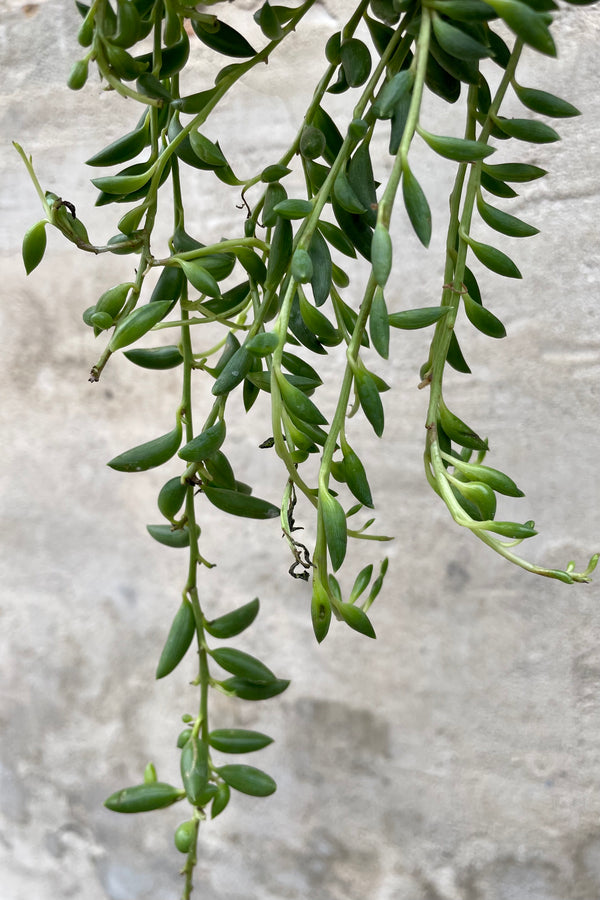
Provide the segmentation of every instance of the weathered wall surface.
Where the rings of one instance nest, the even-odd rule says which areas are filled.
[[[511,569],[455,527],[423,479],[421,458],[426,397],[415,389],[428,336],[397,333],[392,364],[377,367],[395,390],[386,396],[387,428],[382,442],[358,429],[362,453],[371,457],[381,530],[395,535],[387,586],[372,610],[377,643],[338,625],[320,648],[311,635],[306,586],[287,577],[289,562],[275,522],[253,527],[215,514],[204,523],[204,553],[219,566],[203,576],[203,598],[215,614],[259,594],[262,624],[239,642],[293,682],[285,695],[262,705],[215,701],[215,719],[264,729],[276,739],[259,761],[278,779],[278,793],[264,801],[238,796],[224,816],[202,828],[198,896],[216,900],[593,900],[600,896],[600,623],[598,583],[570,588]],[[26,280],[20,257],[21,234],[38,216],[37,199],[9,140],[18,139],[33,156],[43,183],[74,202],[94,235],[110,235],[110,212],[95,210],[83,160],[126,129],[132,109],[93,84],[77,95],[63,87],[76,45],[77,18],[68,3],[0,1],[1,259],[2,561],[0,619],[0,894],[4,900],[164,900],[178,896],[172,829],[183,818],[178,807],[139,818],[118,817],[101,807],[107,793],[137,780],[150,757],[164,780],[178,779],[174,742],[180,714],[194,706],[192,659],[165,682],[153,682],[156,661],[178,599],[183,560],[146,537],[163,473],[124,477],[106,468],[105,460],[170,424],[179,389],[176,376],[138,372],[117,359],[95,387],[86,378],[97,351],[79,317],[108,285],[129,277],[128,258],[83,258],[52,233],[45,263]],[[525,277],[516,284],[485,274],[486,300],[507,324],[508,339],[495,343],[462,326],[460,334],[474,374],[447,379],[454,408],[490,436],[493,463],[513,475],[529,496],[513,510],[521,521],[534,516],[542,532],[530,550],[539,561],[583,560],[600,542],[598,470],[600,373],[599,352],[600,8],[565,9],[556,28],[560,61],[527,58],[522,81],[563,94],[583,110],[584,118],[560,124],[563,141],[547,148],[524,145],[519,157],[551,169],[551,176],[523,192],[510,210],[540,226],[542,235],[511,248]],[[287,57],[252,75],[222,110],[232,158],[248,173],[275,158],[292,134],[322,63],[311,55],[347,4],[329,1],[316,5]],[[437,158],[424,156],[415,166],[433,205],[436,228],[431,252],[421,250],[398,210],[393,223],[402,246],[388,303],[397,309],[437,303],[447,189],[434,193],[434,178],[452,176]],[[264,407],[232,427],[228,445],[241,476],[274,500],[284,477],[255,447],[270,431]],[[204,241],[225,232],[239,217],[230,193],[216,200],[198,191],[194,226]],[[451,129],[450,111],[428,100],[426,122],[441,132]],[[235,24],[256,4],[243,0],[225,12]],[[198,60],[195,91],[209,85],[208,72]],[[356,548],[357,569],[367,553]]]

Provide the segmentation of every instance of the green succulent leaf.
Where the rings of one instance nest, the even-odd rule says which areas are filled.
[[[156,679],[160,679],[171,673],[179,664],[186,654],[192,642],[195,632],[195,620],[192,605],[185,599],[181,604],[174,618],[159,660],[156,672]]]

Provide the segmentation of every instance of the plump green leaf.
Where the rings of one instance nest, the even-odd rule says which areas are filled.
[[[358,574],[356,578],[350,594],[349,602],[354,603],[362,594],[368,585],[372,577],[373,571],[373,564],[367,564]]]
[[[468,243],[473,252],[482,264],[491,270],[505,277],[518,278],[523,277],[515,264],[508,256],[498,249],[486,244],[476,241],[469,237]]]
[[[203,258],[193,260],[177,260],[180,266],[189,282],[201,293],[213,298],[217,298],[221,296],[218,284],[214,277],[203,264]]]
[[[463,296],[463,299],[467,316],[473,325],[484,334],[494,338],[502,338],[506,336],[506,330],[502,322],[492,313],[487,309],[475,301],[468,294]]]
[[[319,230],[327,242],[340,252],[349,257],[356,258],[356,251],[351,241],[346,236],[342,230],[335,225],[324,220],[319,220],[318,225]]]
[[[343,619],[351,628],[364,635],[374,639],[376,636],[374,629],[366,613],[358,607],[350,603],[340,603],[337,607],[338,611]]]
[[[319,643],[323,641],[327,634],[330,626],[332,613],[331,610],[331,602],[326,590],[316,575],[313,581],[313,588],[311,602],[311,615],[313,630],[316,638]]]
[[[185,599],[181,604],[174,618],[166,641],[162,651],[156,671],[156,679],[160,679],[171,673],[183,659],[191,644],[195,633],[195,620],[192,605]]]
[[[350,240],[358,252],[368,261],[370,261],[370,256],[372,237],[372,229],[363,215],[359,215],[351,213],[344,209],[342,205],[337,202],[334,195],[332,202],[332,208],[336,219],[341,229]]]
[[[355,374],[355,384],[360,404],[367,418],[378,437],[381,437],[384,429],[384,414],[383,407],[376,384],[371,374],[363,370],[358,370]]]
[[[211,807],[211,819],[213,819],[221,813],[225,809],[229,802],[230,798],[230,787],[225,783],[221,783],[217,785],[217,791]]]
[[[345,513],[340,503],[326,490],[319,490],[319,508],[323,522],[327,546],[334,571],[339,569],[345,557],[347,544],[347,526]]]
[[[391,118],[397,105],[406,96],[410,94],[414,80],[414,74],[411,69],[405,69],[394,75],[390,80],[386,82],[379,94],[373,106],[373,113],[377,118],[384,119]]]
[[[291,275],[297,283],[307,283],[313,278],[313,266],[312,261],[307,250],[301,247],[294,251],[291,262]]]
[[[261,8],[254,14],[254,18],[265,36],[270,40],[279,40],[283,33],[279,19],[275,10],[267,0],[265,0]]]
[[[164,484],[159,493],[157,500],[158,507],[163,516],[170,520],[174,518],[181,508],[185,500],[187,491],[186,485],[182,483],[179,476],[170,479]]]
[[[221,54],[236,58],[250,58],[257,53],[243,35],[222,21],[216,18],[215,29],[206,27],[199,21],[192,19],[192,27],[198,38],[207,46]]]
[[[300,138],[300,142],[299,146],[300,152],[304,159],[313,160],[323,155],[326,147],[326,139],[324,133],[313,125],[308,125],[303,128]]]
[[[404,202],[410,220],[417,236],[424,246],[428,247],[430,242],[432,225],[431,220],[431,213],[428,202],[422,189],[406,161],[403,167],[402,185]]]
[[[136,813],[163,808],[171,805],[185,796],[185,792],[169,784],[160,782],[137,785],[115,792],[104,802],[105,806],[112,811],[123,813]]]
[[[251,655],[233,648],[219,648],[210,652],[213,659],[224,669],[234,675],[256,684],[267,684],[277,679],[274,673],[258,659]]]
[[[324,304],[328,297],[331,289],[332,275],[332,264],[331,255],[326,241],[320,232],[317,229],[312,236],[308,250],[312,266],[312,274],[310,282],[316,305],[320,306]]]
[[[480,186],[496,196],[504,198],[513,198],[517,196],[517,193],[508,185],[503,181],[490,175],[487,171],[482,171],[480,175]]]
[[[328,423],[321,412],[315,405],[301,390],[294,386],[283,376],[281,372],[276,373],[277,381],[285,407],[297,418],[305,421],[310,424],[319,425]]]
[[[357,194],[350,182],[346,171],[342,168],[339,172],[333,184],[333,195],[338,204],[347,212],[355,214],[363,214],[367,212],[367,207]]]
[[[358,456],[347,444],[344,448],[343,460],[345,479],[353,495],[365,506],[369,508],[373,508],[373,502],[371,492],[364,467]]]
[[[532,7],[532,4],[518,0],[485,0],[503,20],[514,33],[526,43],[545,55],[556,56],[556,48],[548,27],[545,16]]]
[[[47,242],[47,238],[45,228],[48,221],[42,220],[29,229],[24,236],[22,246],[22,255],[27,275],[31,273],[39,264],[43,258]]]
[[[461,481],[452,486],[477,509],[478,514],[475,518],[479,521],[493,520],[496,509],[496,497],[494,492],[488,485],[481,482]]]
[[[275,287],[279,283],[286,271],[291,260],[293,247],[293,231],[290,221],[281,217],[277,217],[276,224],[272,235],[267,267],[267,275],[265,283],[265,288]]]
[[[149,141],[149,118],[145,112],[140,123],[136,129],[122,136],[91,157],[86,161],[86,165],[99,167],[119,164],[130,160],[139,155]]]
[[[304,218],[309,215],[313,208],[312,202],[304,199],[295,199],[289,198],[281,201],[274,206],[273,210],[275,214],[291,220],[300,219]]]
[[[255,356],[244,346],[237,349],[227,360],[215,381],[212,387],[212,392],[216,397],[229,392],[240,383],[241,383],[251,369]]]
[[[210,732],[208,740],[210,745],[215,749],[221,752],[228,753],[244,753],[257,751],[273,743],[273,739],[267,735],[260,732],[243,729],[218,729]]]
[[[496,469],[479,464],[469,463],[459,458],[452,457],[447,460],[465,477],[471,481],[479,481],[486,484],[495,491],[511,497],[519,498],[524,496],[523,492],[520,490],[512,479],[504,473]]]
[[[205,628],[212,637],[219,639],[227,639],[238,635],[251,625],[259,611],[259,600],[256,598],[242,606],[211,621],[205,621]]]
[[[261,176],[261,181],[264,183],[278,182],[282,178],[291,173],[292,170],[283,164],[272,164],[263,169]]]
[[[144,167],[144,171],[138,174],[120,174],[100,177],[91,179],[92,183],[101,191],[108,194],[123,195],[129,195],[137,191],[148,183],[152,177],[154,170],[154,166]]]
[[[263,499],[238,492],[204,485],[203,492],[209,501],[222,511],[242,517],[257,519],[269,519],[279,516],[280,510],[271,503]]]
[[[219,419],[215,424],[207,428],[180,449],[178,455],[187,462],[200,462],[211,456],[220,448],[226,437],[226,428],[224,420]]]
[[[520,540],[534,536],[538,533],[534,528],[527,523],[523,524],[511,522],[494,521],[486,524],[485,531],[491,531],[511,539]]]
[[[382,288],[385,286],[391,271],[393,256],[392,242],[388,228],[379,222],[374,229],[371,248],[371,262],[373,271],[373,275],[377,284]]]
[[[229,786],[243,793],[253,796],[263,797],[272,794],[276,789],[276,783],[270,776],[261,770],[251,766],[234,764],[219,767],[217,770],[220,775]]]
[[[434,12],[433,19],[433,28],[436,39],[445,52],[460,59],[480,59],[490,55],[490,48],[478,41],[465,31],[458,27],[453,25],[441,18],[438,14]]]
[[[448,364],[457,371],[466,374],[470,374],[471,370],[462,352],[460,345],[456,336],[456,332],[453,330],[451,335],[446,357]]]
[[[509,182],[528,182],[547,175],[547,171],[537,166],[521,163],[510,163],[491,165],[487,163],[483,163],[483,170],[493,178]]]
[[[306,299],[302,292],[298,292],[300,313],[303,320],[313,334],[326,346],[336,346],[342,341],[343,336],[340,330],[334,326],[326,316]]]
[[[570,103],[546,91],[524,87],[514,84],[515,91],[520,101],[527,107],[535,112],[555,118],[572,117],[580,115],[580,111]]]
[[[192,735],[182,749],[180,760],[180,768],[183,785],[190,803],[195,806],[200,806],[208,783],[209,772],[208,753],[208,746],[199,737]]]
[[[169,525],[161,524],[155,525],[147,525],[146,527],[149,534],[159,543],[171,548],[182,549],[189,546],[190,540],[189,530],[186,526],[182,528],[173,528]]]
[[[419,134],[434,151],[445,158],[461,162],[477,161],[486,158],[494,152],[494,148],[482,142],[446,136],[432,134],[424,129],[419,128]]]
[[[484,451],[488,449],[487,440],[483,440],[467,425],[453,413],[442,403],[439,408],[439,413],[440,423],[445,434],[453,441],[461,446],[477,450]]]
[[[495,121],[498,126],[503,132],[511,137],[527,142],[534,143],[550,143],[560,140],[560,136],[555,130],[545,123],[537,120],[526,119],[497,117]]]
[[[482,219],[492,228],[501,233],[515,237],[523,237],[532,236],[539,233],[539,229],[532,226],[522,220],[492,206],[486,203],[483,199],[480,193],[478,193],[477,200],[477,208]]]
[[[369,331],[372,343],[377,352],[386,360],[389,355],[389,339],[390,335],[389,328],[390,324],[389,317],[382,288],[378,287],[374,294],[369,317]]]
[[[289,685],[289,680],[280,679],[264,684],[258,684],[239,677],[232,677],[222,682],[223,687],[228,691],[234,694],[241,699],[253,701],[259,701],[269,699],[285,691]]]
[[[342,69],[347,82],[352,87],[357,87],[365,83],[371,71],[371,54],[365,43],[356,38],[351,38],[341,42],[340,55]]]
[[[390,326],[406,330],[411,330],[426,327],[436,323],[437,321],[448,313],[449,307],[428,307],[397,312],[390,314],[388,318]]]
[[[109,342],[109,349],[113,352],[135,342],[166,316],[171,308],[171,303],[167,301],[151,302],[135,309],[124,318],[120,320]]]
[[[183,363],[183,358],[178,347],[174,345],[169,345],[155,348],[135,348],[124,352],[125,357],[131,362],[143,368],[155,370],[164,370],[173,368],[178,366]]]
[[[145,471],[163,464],[174,456],[181,442],[182,429],[179,421],[175,428],[166,434],[137,446],[115,457],[108,462],[108,466],[118,471],[125,472],[136,472]]]

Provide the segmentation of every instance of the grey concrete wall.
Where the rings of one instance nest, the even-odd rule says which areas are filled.
[[[371,612],[379,639],[372,643],[338,624],[320,648],[311,635],[307,587],[287,577],[289,561],[276,522],[249,525],[214,513],[203,518],[203,550],[219,567],[202,575],[202,599],[215,615],[259,594],[262,624],[238,642],[293,682],[284,696],[257,706],[217,697],[212,721],[264,729],[277,740],[255,760],[275,775],[280,789],[267,801],[236,796],[227,812],[201,829],[198,897],[215,900],[597,900],[600,894],[600,621],[598,584],[569,587],[512,569],[456,527],[424,482],[421,459],[426,396],[415,389],[428,335],[394,334],[394,362],[376,368],[394,387],[386,397],[387,428],[381,442],[357,425],[356,443],[370,460],[381,530],[395,535],[387,585]],[[0,1],[2,341],[2,559],[0,622],[0,896],[5,900],[164,900],[177,896],[180,858],[171,843],[180,808],[130,819],[107,812],[101,802],[113,789],[137,781],[150,758],[164,780],[178,779],[175,743],[180,713],[194,709],[193,659],[162,683],[152,677],[183,579],[184,560],[146,537],[164,475],[121,476],[105,467],[106,459],[170,425],[179,390],[177,375],[144,373],[116,359],[98,385],[87,384],[87,373],[98,353],[80,315],[107,286],[129,276],[129,259],[86,258],[51,233],[46,261],[26,281],[20,257],[21,234],[38,216],[37,198],[9,141],[17,138],[33,156],[44,185],[75,202],[94,237],[112,234],[109,211],[93,209],[94,192],[82,161],[129,125],[130,106],[90,85],[78,95],[63,86],[78,44],[71,3]],[[571,557],[582,563],[600,542],[598,471],[599,297],[600,9],[564,9],[556,26],[560,60],[526,57],[522,81],[563,95],[583,109],[583,118],[560,125],[563,141],[547,148],[524,145],[520,156],[552,171],[510,207],[542,228],[542,235],[523,243],[507,242],[525,276],[520,284],[483,274],[487,304],[507,323],[508,339],[496,343],[461,325],[460,335],[474,375],[449,375],[447,391],[454,409],[491,437],[491,463],[512,474],[528,495],[506,514],[536,519],[541,531],[529,550],[536,560],[564,565]],[[308,56],[347,4],[332,0],[316,6],[285,60],[276,59],[241,86],[222,113],[230,154],[243,171],[254,171],[264,161],[264,145],[284,149],[322,63]],[[414,164],[434,207],[436,225],[431,252],[422,251],[398,210],[393,225],[402,248],[387,301],[395,309],[438,303],[447,190],[433,187],[452,173],[436,158]],[[228,448],[241,476],[274,500],[283,486],[283,472],[254,447],[270,430],[264,405],[231,427]],[[230,193],[215,201],[195,187],[198,236],[217,237],[238,221]],[[439,132],[450,128],[450,111],[428,98],[424,119]],[[231,22],[244,18],[257,4],[243,1],[226,10]],[[208,84],[200,52],[193,68],[200,89]],[[357,570],[374,549],[360,545],[352,550]]]

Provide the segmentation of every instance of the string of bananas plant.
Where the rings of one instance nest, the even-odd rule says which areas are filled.
[[[521,141],[544,145],[560,139],[555,130],[529,111],[556,119],[579,114],[569,102],[516,80],[523,46],[548,56],[557,54],[551,30],[556,4],[548,0],[359,0],[341,29],[324,40],[322,74],[292,143],[280,158],[266,158],[260,172],[234,172],[210,125],[210,115],[246,73],[270,59],[298,28],[316,0],[293,5],[260,4],[243,35],[212,10],[221,0],[197,8],[179,0],[97,0],[75,5],[82,18],[78,38],[86,53],[72,68],[68,86],[81,90],[94,62],[104,87],[137,104],[139,117],[130,130],[86,162],[103,173],[91,179],[98,192],[97,204],[125,208],[114,235],[103,245],[93,244],[72,203],[41,187],[29,156],[16,144],[41,200],[44,217],[25,234],[22,257],[28,274],[43,260],[47,226],[54,226],[82,252],[133,255],[132,279],[107,288],[82,318],[104,345],[89,380],[97,383],[114,354],[121,351],[134,366],[160,371],[180,367],[182,390],[171,430],[119,454],[107,464],[120,472],[142,472],[179,458],[180,473],[166,481],[157,498],[163,522],[147,526],[151,537],[166,547],[188,548],[189,563],[180,601],[155,673],[161,679],[173,671],[197,639],[199,714],[183,716],[185,728],[179,735],[182,787],[160,782],[150,763],[141,783],[111,794],[105,806],[122,814],[153,810],[187,800],[191,809],[175,834],[175,846],[185,855],[183,899],[191,896],[200,822],[225,810],[233,789],[255,796],[271,795],[277,785],[269,775],[254,766],[221,761],[223,756],[256,752],[272,741],[265,733],[226,727],[214,729],[208,715],[211,690],[252,702],[272,698],[288,686],[261,661],[240,649],[213,644],[236,637],[253,623],[260,607],[257,599],[215,619],[200,603],[197,579],[209,562],[201,555],[199,522],[208,503],[234,516],[263,520],[278,517],[290,551],[290,575],[312,582],[312,622],[317,641],[325,639],[332,616],[369,637],[376,636],[368,612],[382,587],[388,561],[360,570],[346,600],[335,575],[346,560],[348,539],[384,541],[360,515],[375,506],[365,468],[352,445],[353,417],[365,416],[378,437],[383,433],[385,380],[375,371],[377,357],[388,360],[392,329],[434,328],[419,387],[427,390],[425,476],[456,522],[509,561],[533,573],[569,583],[588,581],[599,557],[596,553],[585,570],[545,568],[517,556],[516,547],[535,534],[534,523],[496,519],[497,495],[524,496],[510,476],[484,463],[489,444],[454,412],[443,388],[445,366],[469,373],[453,327],[459,316],[493,339],[505,336],[504,324],[486,306],[469,258],[505,278],[522,278],[517,266],[504,252],[477,239],[479,219],[502,234],[524,239],[538,230],[497,206],[495,199],[517,196],[511,185],[539,180],[546,171],[518,160]],[[438,305],[389,311],[396,294],[389,279],[394,251],[389,229],[394,208],[426,247],[431,240],[430,204],[413,172],[416,153],[437,154],[456,163]],[[226,454],[228,406],[237,390],[248,414],[262,393],[270,400],[272,431],[257,452],[274,452],[283,464],[280,506],[254,495],[251,487],[238,479]],[[186,231],[185,207],[194,198],[189,173],[230,186],[239,221],[231,236],[206,244]],[[313,364],[335,347],[344,357],[332,377],[338,380],[337,403],[327,417],[319,406],[320,375]],[[439,135],[425,128],[430,93],[457,107],[455,135]],[[359,254],[369,265],[359,305],[352,305],[343,261]],[[185,68],[190,55],[203,52],[216,62],[214,84],[191,84]],[[311,549],[298,540],[295,510],[299,496],[316,517],[316,542]],[[168,247],[156,246],[154,223],[168,200],[175,212]],[[351,93],[351,120],[337,124],[327,110],[328,94]],[[371,151],[376,130],[385,133],[392,164],[375,175]],[[199,378],[210,379],[212,403],[198,413],[192,395]],[[525,107],[524,117],[505,117],[500,110],[509,92]],[[304,175],[304,196],[289,195],[285,180],[295,169]],[[202,340],[208,323],[221,334],[208,350]]]

